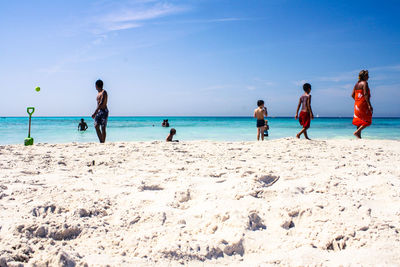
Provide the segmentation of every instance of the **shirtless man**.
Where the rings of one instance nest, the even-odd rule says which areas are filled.
[[[299,98],[299,100],[296,112],[295,119],[299,119],[299,123],[303,128],[302,129],[296,136],[298,139],[303,134],[306,139],[311,140],[308,136],[307,131],[310,127],[311,122],[314,118],[313,112],[311,106],[311,86],[308,82],[303,85],[304,94]],[[299,115],[299,112],[301,106],[301,111]]]
[[[95,111],[92,116],[94,120],[94,124],[100,143],[104,143],[106,138],[106,129],[108,117],[109,112],[107,106],[108,96],[107,92],[103,89],[103,81],[101,80],[97,80],[95,84],[96,85],[96,89],[98,92],[97,99],[97,107]]]
[[[258,100],[257,103],[258,109],[257,107],[254,111],[254,118],[258,119],[257,120],[257,140],[259,140],[261,135],[261,139],[264,140],[264,134],[265,123],[264,116],[267,117],[267,110],[264,106],[264,101],[262,100]]]
[[[81,121],[78,126],[78,130],[81,131],[86,131],[88,129],[88,125],[87,124],[82,117]]]

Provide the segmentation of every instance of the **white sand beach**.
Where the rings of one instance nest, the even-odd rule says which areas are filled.
[[[230,266],[262,266],[276,264],[287,266],[318,265],[400,265],[400,141],[374,140],[344,140],[310,141],[287,138],[263,142],[223,142],[199,141],[176,143],[154,142],[139,142],[95,144],[39,144],[29,147],[10,145],[0,147],[0,266],[36,265],[41,266],[122,266],[176,266],[182,264],[193,266],[221,265]]]

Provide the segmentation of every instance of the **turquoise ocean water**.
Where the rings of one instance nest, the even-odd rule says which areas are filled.
[[[136,141],[165,140],[170,129],[161,127],[162,119],[169,119],[170,125],[178,130],[176,139],[188,141],[193,140],[245,141],[255,140],[256,134],[256,122],[254,118],[246,117],[110,117],[108,122],[107,141]],[[31,135],[37,143],[94,142],[98,142],[93,124],[93,120],[88,117],[83,117],[88,124],[89,128],[86,132],[78,132],[77,127],[81,117],[32,117],[32,131]],[[310,138],[321,139],[351,139],[355,128],[352,124],[352,118],[317,118],[312,121],[309,133]],[[0,144],[22,144],[28,132],[28,117],[1,117],[0,122]],[[400,140],[400,118],[373,118],[373,124],[363,132],[363,137],[367,139],[391,139]],[[268,139],[274,139],[286,137],[293,137],[301,129],[298,122],[293,118],[269,118],[270,131]]]

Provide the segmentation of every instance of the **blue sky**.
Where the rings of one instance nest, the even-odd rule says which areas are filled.
[[[134,0],[129,1],[0,1],[0,75],[2,99],[0,116],[25,116],[27,106],[35,105],[37,116],[91,115],[96,106],[94,82],[99,78],[103,79],[110,96],[110,116],[165,115],[250,116],[258,99],[264,99],[271,116],[294,116],[298,99],[302,92],[301,85],[306,81],[312,83],[313,111],[321,116],[352,116],[353,102],[350,95],[360,69],[369,69],[372,102],[376,116],[400,116],[400,21],[398,17],[400,1],[286,1],[282,0],[258,1],[197,0],[175,1]],[[35,86],[41,86],[41,93],[34,92]]]

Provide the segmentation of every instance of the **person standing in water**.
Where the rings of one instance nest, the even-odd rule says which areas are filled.
[[[86,131],[88,129],[88,125],[87,124],[82,117],[81,121],[78,126],[78,130],[81,131]]]
[[[101,80],[97,80],[95,84],[96,89],[98,92],[96,100],[97,102],[97,107],[95,111],[92,116],[94,120],[94,124],[98,138],[99,138],[100,143],[104,143],[106,139],[106,129],[108,118],[109,112],[107,107],[108,97],[107,91],[103,89],[103,81]]]
[[[310,126],[311,121],[314,117],[311,107],[311,96],[310,94],[311,90],[311,86],[308,82],[303,85],[303,89],[305,93],[300,97],[296,112],[295,119],[299,119],[299,123],[304,128],[295,136],[299,139],[302,133],[306,139],[310,140],[307,133],[307,130]],[[301,106],[301,110],[300,115],[299,114],[298,116],[299,112]]]
[[[361,139],[361,134],[362,130],[371,125],[372,121],[373,108],[370,102],[370,90],[368,84],[369,74],[368,70],[362,70],[359,74],[359,79],[355,86],[354,85],[353,91],[351,96],[355,100],[354,111],[353,123],[358,129],[353,133],[357,138]]]
[[[263,142],[264,138],[264,134],[265,122],[264,116],[267,117],[267,110],[265,106],[264,105],[264,101],[262,100],[258,100],[257,103],[258,109],[257,107],[254,111],[254,118],[258,119],[257,120],[257,125],[256,123],[257,129],[257,140],[259,140],[261,135],[261,139]]]

